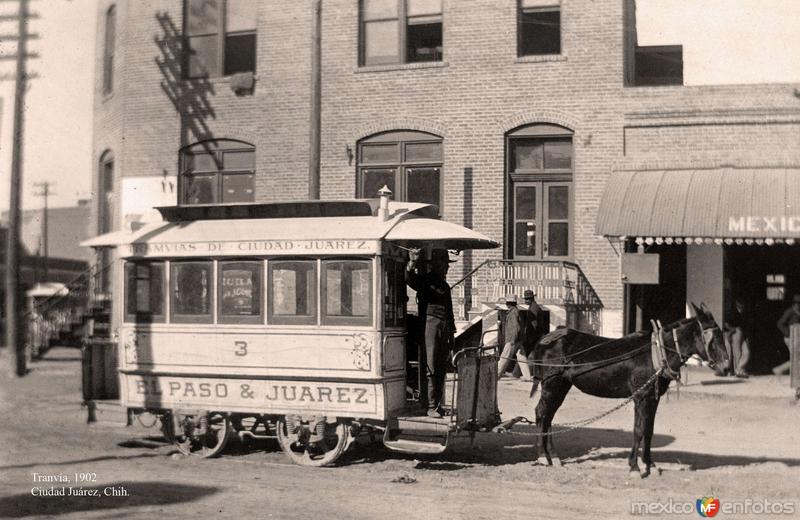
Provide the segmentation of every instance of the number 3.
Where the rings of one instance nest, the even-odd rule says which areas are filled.
[[[246,356],[247,354],[247,349],[248,345],[247,342],[243,341],[235,341],[235,347],[237,347],[237,351],[236,349],[235,354],[237,356]]]

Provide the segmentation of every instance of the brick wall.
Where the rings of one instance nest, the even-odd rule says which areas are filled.
[[[574,255],[608,307],[621,306],[616,255],[605,240],[594,236],[595,211],[613,160],[622,154],[621,126],[622,52],[622,2],[596,2],[576,0],[563,3],[562,56],[520,61],[516,56],[516,3],[479,0],[444,1],[444,66],[421,68],[411,66],[357,69],[358,31],[356,2],[336,0],[325,2],[326,13],[335,12],[339,15],[324,17],[322,197],[354,197],[357,167],[348,163],[344,148],[377,131],[396,129],[424,130],[443,136],[445,151],[443,217],[453,222],[470,222],[473,228],[500,240],[504,240],[505,200],[505,133],[519,126],[534,123],[554,123],[574,131]],[[461,262],[463,273],[484,259],[502,255],[502,251],[474,252],[471,261]],[[472,185],[465,189],[464,168],[472,168]]]
[[[137,2],[121,2],[118,7],[119,45],[117,54],[120,62],[114,94],[106,99],[100,94],[95,113],[95,153],[105,147],[119,149],[118,169],[123,176],[144,176],[177,175],[180,147],[205,139],[218,138],[238,139],[256,146],[256,195],[259,202],[303,198],[307,192],[309,95],[310,47],[307,29],[310,25],[310,14],[305,4],[282,4],[279,10],[259,1],[259,15],[256,86],[252,95],[237,96],[231,90],[228,78],[185,81],[181,79],[181,60],[182,2],[178,0],[153,0]],[[102,59],[102,42],[98,39],[98,65]],[[303,31],[287,31],[286,27],[301,27]],[[103,76],[98,71],[98,94]]]
[[[594,234],[597,207],[613,165],[630,160],[671,160],[724,161],[743,150],[750,159],[796,150],[800,104],[791,85],[623,88],[623,0],[563,0],[562,5],[562,56],[516,59],[516,3],[491,0],[444,0],[444,63],[358,68],[358,3],[354,0],[325,0],[323,7],[321,197],[350,199],[356,191],[356,164],[348,160],[347,145],[354,149],[359,140],[380,131],[410,129],[440,134],[444,142],[443,218],[464,223],[498,240],[504,240],[505,202],[505,133],[527,123],[554,123],[574,131],[573,254],[608,309],[621,309],[623,291],[618,279],[618,257],[608,242]],[[307,197],[311,4],[259,1],[257,80],[254,95],[236,97],[224,77],[192,82],[179,80],[181,0],[121,1],[118,7],[117,81],[114,94],[107,99],[100,95],[102,38],[98,39],[94,150],[97,159],[104,149],[114,150],[118,171],[125,176],[177,175],[179,147],[208,137],[241,139],[256,145],[257,197],[261,202]],[[460,263],[464,271],[502,251],[476,251]],[[103,14],[110,1],[100,0],[98,9]]]

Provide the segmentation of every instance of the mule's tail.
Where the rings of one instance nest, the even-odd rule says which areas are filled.
[[[532,387],[530,391],[529,397],[532,399],[536,394],[538,390],[540,383],[539,379],[535,377],[534,376],[532,383]]]
[[[543,368],[541,365],[541,359],[536,356],[535,351],[531,353],[531,357],[533,357],[533,365],[529,361],[529,366],[531,370],[532,378],[532,385],[529,396],[532,399],[535,395],[543,378]]]

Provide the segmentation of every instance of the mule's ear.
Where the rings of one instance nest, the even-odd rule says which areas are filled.
[[[705,315],[709,317],[711,317],[713,316],[711,311],[706,305],[703,301],[701,304],[701,308]]]
[[[694,302],[690,302],[691,305],[694,311],[696,316],[701,316],[702,314],[702,310],[699,308],[697,306]]]

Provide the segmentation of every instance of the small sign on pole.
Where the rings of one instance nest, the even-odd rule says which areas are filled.
[[[621,254],[621,278],[623,283],[627,284],[650,285],[655,285],[659,284],[659,254],[627,253]]]

